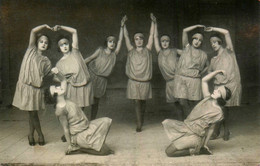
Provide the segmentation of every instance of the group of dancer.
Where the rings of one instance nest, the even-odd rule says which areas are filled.
[[[35,129],[38,134],[38,144],[44,146],[45,142],[37,111],[45,108],[42,84],[43,78],[48,75],[53,75],[54,80],[60,82],[60,86],[50,86],[50,92],[55,100],[55,112],[64,130],[64,140],[69,144],[66,154],[70,154],[74,152],[84,152],[97,155],[106,155],[114,153],[104,142],[108,133],[112,120],[106,117],[97,119],[99,99],[106,93],[107,79],[113,70],[116,62],[116,56],[119,52],[124,38],[128,52],[126,66],[126,74],[129,79],[127,85],[127,98],[134,100],[136,116],[136,132],[141,132],[144,121],[144,117],[146,106],[146,100],[152,98],[152,89],[150,81],[152,77],[152,51],[153,41],[158,57],[158,62],[160,70],[166,82],[166,99],[168,103],[174,103],[174,109],[178,114],[178,121],[166,119],[163,123],[164,129],[172,142],[166,150],[167,156],[180,156],[190,154],[210,154],[207,143],[216,127],[214,137],[218,137],[220,125],[215,125],[224,118],[224,139],[228,141],[229,133],[227,124],[228,112],[227,106],[238,106],[240,102],[241,91],[240,76],[229,32],[224,29],[199,25],[188,27],[183,30],[183,49],[170,48],[170,36],[162,35],[159,42],[156,17],[151,13],[151,24],[149,38],[146,46],[144,46],[144,34],[135,32],[134,37],[135,47],[131,43],[126,26],[127,16],[122,17],[118,42],[113,35],[106,38],[105,47],[100,47],[91,55],[84,60],[78,48],[78,41],[77,30],[70,27],[58,25],[51,27],[47,25],[40,25],[31,30],[29,45],[22,62],[13,102],[14,106],[29,113],[29,129],[28,141],[31,146],[35,146],[34,133]],[[51,67],[51,61],[42,53],[50,47],[48,36],[39,32],[45,28],[57,32],[61,30],[69,32],[71,37],[61,35],[58,39],[58,49],[63,55],[54,68]],[[199,29],[208,32],[218,32],[210,37],[210,42],[217,55],[208,62],[207,55],[201,48],[203,37],[202,33],[193,33],[191,45],[189,41],[188,33],[195,29]],[[84,108],[91,105],[91,122],[83,112]],[[208,86],[208,82],[214,78],[214,92],[210,94]],[[221,34],[225,36],[226,48],[224,46]]]

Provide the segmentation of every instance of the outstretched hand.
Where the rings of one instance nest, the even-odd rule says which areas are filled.
[[[213,28],[214,27],[204,27],[204,31],[209,32],[211,32]]]
[[[127,16],[126,15],[122,18],[121,23],[122,28],[124,26],[126,21],[127,21]]]
[[[153,14],[152,12],[150,15],[151,20],[155,23],[156,23],[156,18]]]
[[[51,69],[51,72],[55,74],[57,74],[59,71],[57,67],[55,67]]]
[[[53,28],[52,26],[52,30],[55,32],[61,29],[60,25],[55,25]]]

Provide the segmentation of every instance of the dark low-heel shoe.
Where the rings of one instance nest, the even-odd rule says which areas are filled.
[[[44,138],[40,139],[39,137],[38,142],[38,144],[41,146],[45,145],[45,141]]]
[[[29,146],[30,145],[31,146],[35,146],[35,142],[34,138],[30,139],[28,135]]]

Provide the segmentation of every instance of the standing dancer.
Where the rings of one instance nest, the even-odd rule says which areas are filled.
[[[162,35],[160,39],[160,44],[159,41],[158,35],[157,20],[155,23],[154,42],[155,48],[158,54],[158,62],[160,70],[163,76],[166,81],[166,102],[169,103],[174,103],[174,108],[178,107],[179,108],[179,104],[174,97],[173,91],[174,89],[174,80],[177,63],[178,59],[177,54],[181,54],[182,51],[175,48],[169,48],[170,42],[170,37],[167,35]],[[180,109],[174,109],[178,111],[177,114],[179,120],[183,120],[183,116],[181,115],[181,111],[179,111]]]
[[[201,82],[201,75],[207,71],[206,63],[207,65],[207,56],[205,52],[200,49],[203,40],[203,36],[201,33],[197,33],[193,34],[192,39],[192,45],[189,44],[188,37],[188,32],[196,28],[201,28],[205,26],[201,25],[193,25],[195,26],[188,27],[183,30],[182,42],[184,48],[181,56],[179,59],[175,75],[174,84],[174,97],[178,99],[182,108],[184,116],[182,119],[186,118],[190,112],[192,108],[198,101],[202,99]]]
[[[152,56],[151,52],[153,41],[154,27],[155,17],[151,13],[151,25],[149,38],[146,47],[143,46],[144,40],[144,35],[141,33],[135,33],[134,37],[135,45],[135,49],[132,45],[129,38],[128,32],[124,24],[124,34],[126,45],[128,52],[126,67],[126,74],[129,78],[127,88],[127,98],[135,100],[135,109],[137,120],[137,126],[136,131],[141,133],[141,129],[144,122],[144,115],[146,104],[146,100],[152,98],[152,90],[150,81],[152,77]]]
[[[210,138],[214,130],[215,124],[223,119],[223,113],[222,109],[226,102],[231,96],[231,91],[227,87],[223,86],[218,87],[211,95],[208,87],[208,82],[214,77],[218,75],[225,74],[225,71],[221,70],[217,70],[205,76],[202,80],[202,90],[204,98],[203,100],[199,102],[184,121],[184,122],[180,121],[167,119],[162,122],[164,128],[167,135],[172,142],[165,151],[168,157],[176,157],[188,155],[205,154],[212,154],[207,145]]]
[[[225,140],[229,140],[229,136],[230,134],[228,125],[229,111],[229,107],[235,106],[239,106],[241,101],[241,89],[240,74],[238,66],[236,59],[236,57],[230,35],[228,30],[220,28],[210,27],[209,27],[205,30],[209,32],[214,31],[221,34],[224,34],[225,37],[226,47],[223,46],[223,42],[219,34],[212,35],[210,39],[210,42],[213,49],[217,54],[217,56],[213,57],[211,60],[208,72],[212,72],[216,70],[225,70],[226,75],[217,75],[214,80],[214,87],[215,89],[223,85],[227,87],[231,90],[232,94],[232,98],[228,101],[224,110],[224,118],[223,122],[224,130],[224,135],[223,139]],[[213,135],[213,139],[217,137],[220,133],[220,125],[216,125],[216,129],[214,134]]]
[[[29,44],[21,65],[20,72],[13,101],[13,105],[23,111],[28,111],[29,115],[29,133],[28,137],[29,145],[33,146],[35,145],[34,134],[35,129],[38,134],[38,142],[41,146],[45,144],[44,136],[41,129],[40,121],[38,115],[38,110],[45,109],[44,99],[44,95],[43,91],[42,86],[43,77],[49,73],[51,69],[51,63],[49,59],[45,56],[43,56],[43,52],[49,48],[49,39],[46,35],[42,34],[38,34],[40,30],[45,29],[43,28],[52,29],[48,25],[44,24],[46,25],[41,25],[36,27],[31,30]]]
[[[88,67],[89,67],[91,79],[93,87],[94,95],[94,104],[92,105],[91,116],[91,120],[95,119],[98,111],[98,108],[99,100],[105,93],[107,85],[107,78],[111,73],[115,65],[116,59],[116,55],[119,53],[121,46],[123,38],[123,27],[125,23],[126,19],[126,16],[124,16],[121,21],[121,25],[118,42],[116,44],[116,38],[113,36],[108,36],[106,40],[106,48],[101,47],[96,50],[94,54],[85,59],[85,63],[89,63]]]
[[[72,34],[72,44],[70,44],[70,42],[69,38],[65,36],[61,36],[58,40],[59,51],[60,50],[64,56],[57,62],[56,66],[59,71],[66,77],[68,85],[67,87],[66,94],[66,98],[67,98],[74,102],[80,107],[86,107],[92,104],[93,102],[93,95],[92,84],[90,80],[90,75],[87,67],[84,62],[84,60],[78,48],[78,41],[77,30],[73,28],[65,26],[57,25],[54,27],[54,31],[64,30]]]

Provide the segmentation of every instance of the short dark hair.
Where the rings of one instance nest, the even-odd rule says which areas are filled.
[[[224,85],[226,92],[226,99],[225,100],[221,97],[222,98],[217,98],[217,101],[218,105],[222,107],[226,105],[226,101],[228,101],[231,97],[231,93],[230,89],[225,86]]]
[[[38,40],[43,36],[47,37],[48,41],[48,43],[47,50],[51,48],[51,41],[48,35],[46,34],[45,34],[40,33],[36,34],[36,39],[35,44],[37,48],[38,46]]]

